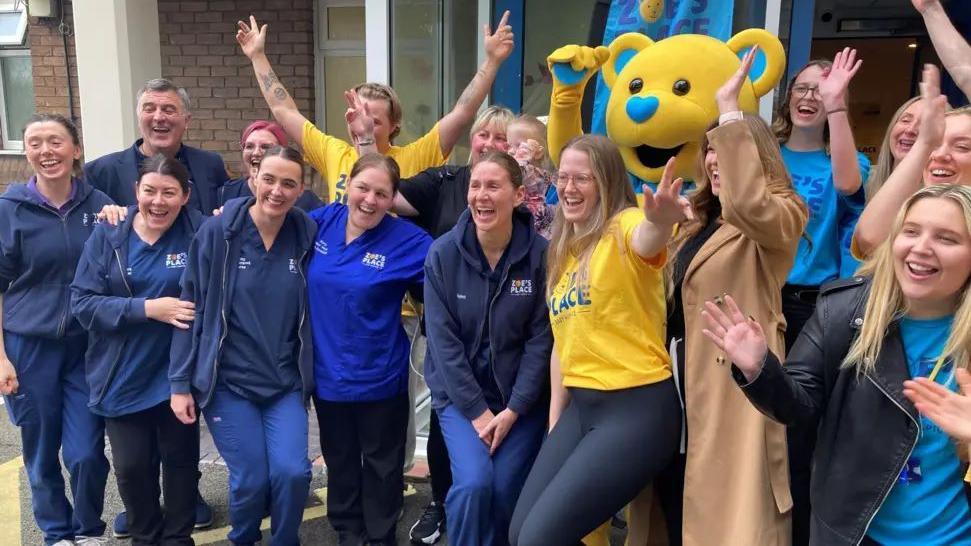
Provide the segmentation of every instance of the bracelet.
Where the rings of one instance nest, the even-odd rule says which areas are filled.
[[[365,146],[372,145],[375,143],[374,139],[371,139],[367,140],[360,140],[357,142],[357,146]]]
[[[847,112],[847,108],[845,107],[841,107],[836,109],[831,110],[826,113],[827,116],[831,114],[842,112]]]

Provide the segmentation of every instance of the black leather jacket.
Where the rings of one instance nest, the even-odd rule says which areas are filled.
[[[841,369],[841,363],[864,320],[863,312],[870,279],[856,277],[828,284],[822,288],[815,313],[803,329],[783,368],[775,355],[769,354],[759,376],[748,384],[738,369],[733,367],[735,378],[751,402],[763,413],[784,424],[810,423],[819,418],[818,438],[814,456],[811,490],[812,512],[810,542],[812,546],[857,545],[861,543],[873,518],[889,493],[917,442],[919,430],[919,414],[902,392],[902,383],[910,377],[897,322],[891,324],[874,372],[858,380],[855,369]]]

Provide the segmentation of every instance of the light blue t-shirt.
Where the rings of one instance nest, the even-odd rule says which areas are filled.
[[[919,439],[896,483],[877,513],[868,530],[868,536],[885,546],[906,546],[918,544],[924,546],[946,546],[971,545],[971,513],[964,490],[963,473],[955,446],[944,432],[926,417],[921,416]],[[901,319],[900,330],[911,377],[929,376],[947,340],[953,321],[953,315],[941,318],[920,320],[907,318]],[[953,367],[949,361],[940,370],[935,381],[957,391]]]
[[[854,195],[846,196],[839,194],[833,184],[831,157],[822,150],[796,152],[783,145],[781,149],[784,162],[792,178],[793,186],[809,208],[809,216],[804,235],[799,241],[796,258],[787,280],[789,284],[816,286],[841,277],[852,275],[859,263],[850,256],[850,243],[855,226],[865,204],[865,191],[863,185]],[[858,153],[858,161],[862,179],[865,184],[870,168],[870,162],[864,154]]]

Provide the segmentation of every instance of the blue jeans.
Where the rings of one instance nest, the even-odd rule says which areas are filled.
[[[227,465],[229,473],[231,531],[227,537],[235,544],[253,544],[261,540],[260,524],[269,502],[272,527],[271,543],[275,546],[290,546],[299,544],[298,532],[309,492],[311,465],[308,456],[308,415],[300,391],[286,394],[264,404],[259,404],[239,396],[221,385],[217,385],[209,404],[203,412],[217,448]]]
[[[451,404],[437,411],[450,458],[453,483],[447,495],[445,506],[449,543],[461,546],[508,546],[509,526],[518,497],[543,440],[548,413],[544,407],[535,409],[524,415],[520,415],[495,453],[490,456],[488,446],[480,439],[471,422]]]
[[[17,372],[19,384],[18,393],[5,397],[11,422],[20,428],[24,461],[30,484],[34,517],[47,545],[64,539],[73,540],[77,535],[101,536],[105,528],[102,516],[105,487],[109,466],[104,450],[104,421],[90,412],[87,405],[89,393],[84,370],[84,355],[88,339],[84,335],[58,339],[51,339],[14,334],[4,331],[5,349]],[[66,497],[59,450],[70,477],[73,505]]]

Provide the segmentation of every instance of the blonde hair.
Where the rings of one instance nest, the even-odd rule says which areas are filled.
[[[890,236],[878,248],[874,254],[861,268],[859,274],[872,276],[870,289],[866,299],[863,324],[842,363],[843,368],[856,368],[858,378],[874,372],[890,323],[909,312],[904,296],[896,277],[892,248],[894,239],[899,235],[907,215],[915,203],[921,200],[932,198],[949,200],[960,207],[964,216],[966,229],[971,233],[971,187],[958,185],[941,184],[926,187],[918,191],[907,200],[895,218]],[[967,368],[971,349],[971,298],[967,297],[967,280],[961,291],[953,325],[940,359],[952,359],[955,367]]]
[[[582,135],[573,138],[562,149],[560,157],[568,150],[575,150],[587,155],[598,192],[598,203],[592,218],[582,227],[566,222],[562,207],[556,207],[549,247],[547,253],[547,296],[551,295],[560,277],[564,274],[569,257],[575,257],[579,260],[578,285],[586,284],[589,260],[598,243],[602,239],[614,216],[627,208],[638,206],[622,157],[616,145],[605,137],[597,135]]]
[[[900,106],[893,115],[888,126],[879,150],[876,166],[871,171],[866,181],[865,190],[867,202],[873,197],[882,186],[892,172],[894,168],[895,159],[892,154],[892,149],[891,134],[895,126],[908,108],[912,105],[921,100],[920,95],[909,99]]]
[[[359,97],[369,100],[382,100],[387,102],[389,106],[389,119],[391,123],[395,128],[389,135],[389,142],[393,140],[400,132],[403,115],[403,109],[399,98],[393,88],[384,84],[372,82],[366,82],[358,85],[353,90]]]
[[[499,131],[505,134],[509,124],[515,117],[512,111],[504,106],[494,105],[488,107],[481,112],[474,121],[469,133],[470,139],[479,131],[490,126],[494,126]],[[470,150],[469,165],[473,162],[472,152]]]
[[[539,166],[545,169],[549,169],[552,165],[548,148],[547,133],[547,128],[545,124],[537,118],[529,114],[521,114],[509,122],[506,129],[508,133],[515,126],[522,126],[528,130],[530,134],[529,137],[537,141],[538,144],[543,147],[544,156]],[[510,150],[511,153],[516,150]]]

